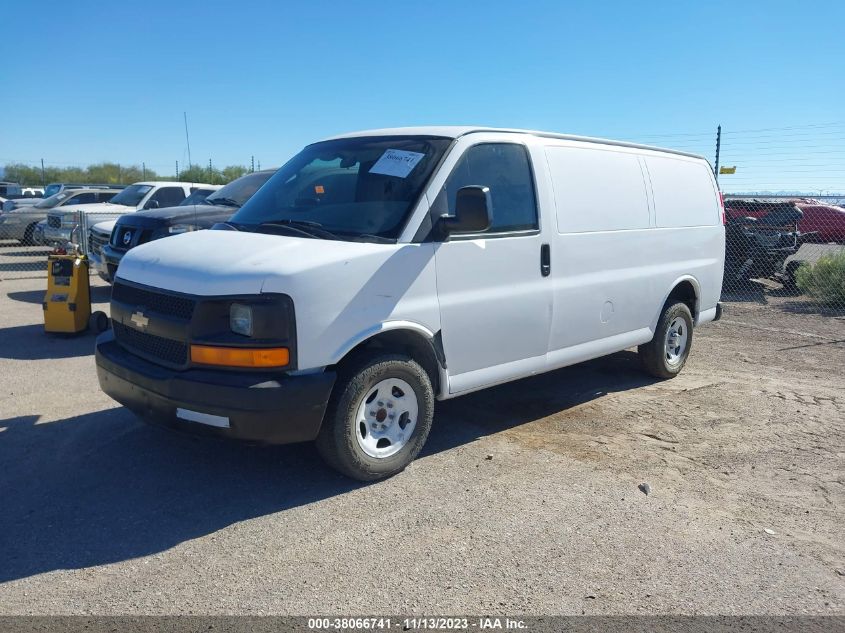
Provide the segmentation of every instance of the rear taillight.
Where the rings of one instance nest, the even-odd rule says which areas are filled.
[[[722,192],[719,192],[719,197],[721,213],[722,224],[725,225],[727,224],[726,212],[725,207],[724,196]]]

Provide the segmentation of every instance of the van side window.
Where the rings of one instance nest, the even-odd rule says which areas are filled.
[[[476,185],[490,187],[492,224],[487,233],[533,230],[538,228],[538,215],[533,180],[526,149],[521,145],[509,143],[486,143],[470,147],[459,160],[445,184],[445,190],[450,215],[454,212],[457,191],[462,187]]]

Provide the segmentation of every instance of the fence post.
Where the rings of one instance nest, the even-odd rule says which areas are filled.
[[[716,147],[714,174],[717,183],[718,183],[719,173],[720,148],[721,136],[721,125],[719,124],[717,128]]]

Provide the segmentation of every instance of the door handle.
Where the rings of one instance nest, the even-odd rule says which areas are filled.
[[[550,246],[549,244],[541,244],[540,262],[540,266],[541,274],[544,277],[549,276],[551,271]]]

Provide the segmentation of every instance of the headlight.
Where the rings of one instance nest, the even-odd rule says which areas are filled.
[[[253,331],[253,312],[251,307],[246,305],[234,303],[230,307],[230,312],[229,319],[232,332],[246,336],[251,336]]]
[[[196,230],[196,226],[187,224],[181,224],[168,227],[168,234],[179,234],[194,231]]]

